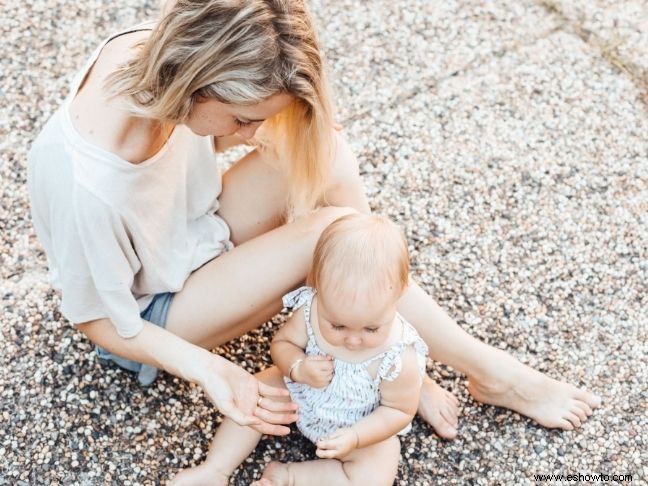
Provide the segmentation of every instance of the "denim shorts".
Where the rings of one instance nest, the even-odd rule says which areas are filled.
[[[97,346],[95,351],[102,362],[112,361],[119,366],[127,370],[137,373],[138,380],[141,385],[147,386],[153,383],[156,378],[158,373],[158,369],[154,367],[133,361],[117,356],[102,348]],[[167,293],[156,294],[151,302],[144,311],[139,314],[142,318],[162,328],[165,328],[167,318],[171,302],[175,294],[167,292]]]

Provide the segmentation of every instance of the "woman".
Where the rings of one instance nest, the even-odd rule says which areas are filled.
[[[316,240],[327,225],[344,214],[369,211],[356,160],[335,128],[319,47],[303,0],[181,0],[171,6],[158,24],[140,26],[104,42],[77,77],[67,100],[42,131],[29,154],[29,186],[34,225],[48,256],[52,282],[62,290],[62,313],[97,345],[99,355],[139,373],[140,382],[151,383],[157,367],[200,385],[220,411],[237,422],[270,434],[287,434],[286,424],[295,419],[292,406],[279,399],[284,392],[255,380],[250,374],[209,350],[262,324],[281,309],[281,296],[304,280]],[[507,354],[477,341],[459,328],[415,282],[399,302],[399,312],[415,326],[428,345],[431,357],[469,375],[471,394],[480,401],[517,410],[545,426],[569,429],[580,426],[601,400],[591,393],[552,379],[525,366]],[[457,400],[429,379],[424,383],[419,413],[442,437],[451,438],[457,434]],[[215,152],[248,140],[257,147],[220,177],[215,162]]]

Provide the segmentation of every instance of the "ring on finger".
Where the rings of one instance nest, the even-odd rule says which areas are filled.
[[[263,398],[264,397],[260,396],[259,397],[257,401],[257,406],[260,407],[261,407],[261,402]]]

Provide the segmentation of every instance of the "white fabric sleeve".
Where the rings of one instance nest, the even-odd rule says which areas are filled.
[[[33,226],[46,252],[49,270],[49,278],[53,286],[62,292],[61,312],[72,325],[107,317],[102,301],[95,288],[84,255],[75,220],[73,208],[73,184],[70,164],[61,163],[65,154],[61,154],[56,148],[46,144],[33,146],[28,153],[28,185]]]
[[[120,336],[126,338],[132,337],[138,334],[144,325],[137,302],[131,291],[135,273],[142,267],[128,237],[128,233],[117,212],[77,183],[74,188],[74,215],[81,248],[77,258],[85,260],[91,281],[80,282],[80,288],[68,285],[68,290],[73,289],[70,299],[83,299],[90,283],[103,305],[105,316],[110,318]],[[69,305],[83,306],[82,301],[71,304],[69,299]],[[61,273],[65,273],[65,268],[61,268]]]

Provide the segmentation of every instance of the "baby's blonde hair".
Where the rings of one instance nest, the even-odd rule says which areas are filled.
[[[332,107],[321,54],[312,21],[303,0],[169,0],[164,9],[162,18],[140,49],[136,57],[122,66],[107,79],[106,86],[113,94],[124,97],[134,115],[172,123],[183,123],[198,97],[215,99],[227,104],[246,105],[257,104],[278,93],[289,93],[297,100],[286,110],[265,122],[255,143],[271,157],[286,164],[292,184],[287,203],[288,214],[298,214],[317,206],[322,200],[335,143]]]
[[[317,242],[310,270],[307,279],[309,285],[319,290],[326,288],[336,292],[365,292],[372,293],[383,290],[393,291],[397,299],[408,285],[409,265],[409,256],[407,242],[400,228],[386,217],[375,215],[351,214],[338,219],[326,228]]]

